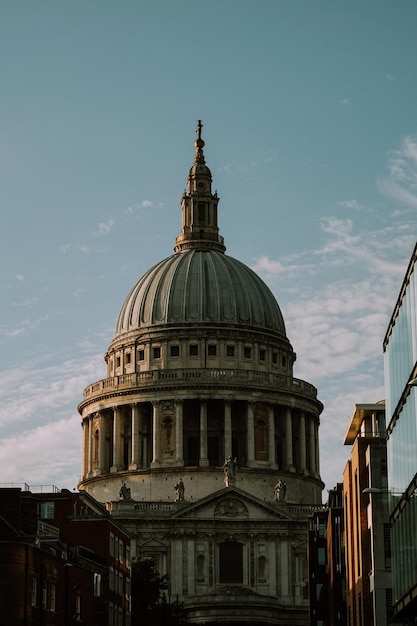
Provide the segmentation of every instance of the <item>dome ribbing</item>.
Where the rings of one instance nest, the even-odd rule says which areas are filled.
[[[192,249],[172,256],[160,262],[148,271],[136,284],[126,298],[119,315],[116,327],[116,336],[152,326],[193,324],[237,326],[264,331],[285,337],[285,325],[278,303],[265,283],[245,264],[218,251],[210,250]]]

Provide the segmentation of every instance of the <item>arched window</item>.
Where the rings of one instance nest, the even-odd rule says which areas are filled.
[[[260,556],[258,560],[258,579],[260,583],[266,579],[266,557],[264,556]]]

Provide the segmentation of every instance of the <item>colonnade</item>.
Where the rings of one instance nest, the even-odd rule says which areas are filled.
[[[198,425],[191,429],[190,409],[183,400],[158,400],[158,401],[116,405],[91,414],[83,418],[83,479],[126,470],[134,471],[157,467],[180,467],[190,465],[205,467],[222,464],[225,458],[237,456],[239,466],[251,468],[263,467],[318,477],[319,471],[318,446],[318,416],[300,409],[281,405],[244,401],[245,410],[237,415],[233,410],[233,401],[222,401],[223,411],[218,415],[219,409],[216,404],[216,422],[213,426],[213,410],[208,410],[210,401],[198,400],[197,410],[194,402],[193,412],[197,411]],[[209,444],[210,436],[219,448],[214,460]],[[197,449],[190,452],[193,438]]]

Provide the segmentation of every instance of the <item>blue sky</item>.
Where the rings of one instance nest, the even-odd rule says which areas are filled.
[[[81,427],[77,408],[84,386],[107,375],[103,357],[112,338],[118,312],[127,293],[140,276],[156,262],[170,255],[181,227],[180,200],[193,158],[196,120],[202,118],[206,158],[220,197],[219,224],[229,254],[255,269],[270,286],[281,306],[290,340],[298,356],[294,375],[316,385],[324,407],[320,431],[321,472],[327,489],[339,482],[350,451],[342,442],[355,402],[376,402],[384,397],[382,341],[417,235],[417,3],[413,0],[313,0],[213,0],[209,3],[187,0],[122,1],[88,0],[67,2],[2,0],[0,11],[0,205],[2,222],[0,232],[0,458],[2,481],[76,487],[81,468]]]

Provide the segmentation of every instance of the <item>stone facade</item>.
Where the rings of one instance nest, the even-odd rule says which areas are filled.
[[[182,196],[182,231],[176,240],[175,253],[149,270],[129,292],[117,320],[116,333],[106,354],[107,378],[89,385],[79,406],[84,436],[81,486],[116,515],[132,533],[136,554],[153,554],[160,572],[169,576],[171,597],[183,603],[190,623],[222,623],[226,621],[269,624],[308,624],[308,601],[306,595],[307,515],[320,504],[323,485],[320,478],[318,447],[319,418],[322,408],[313,385],[293,377],[295,354],[286,335],[284,321],[276,299],[262,280],[248,267],[225,254],[225,246],[217,226],[218,195],[211,190],[211,173],[205,162],[200,122],[194,160],[188,176],[188,192]]]

